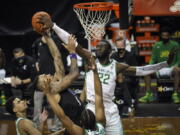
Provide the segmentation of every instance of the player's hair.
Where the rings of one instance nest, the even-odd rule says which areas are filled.
[[[118,41],[123,41],[125,46],[126,46],[126,40],[124,38],[120,37],[119,37],[115,40],[116,44]]]
[[[81,122],[82,127],[89,130],[95,130],[96,128],[96,119],[94,114],[91,110],[87,109],[84,109],[81,114],[80,120]]]
[[[171,34],[172,31],[171,30],[169,27],[162,27],[160,31],[160,33],[165,32],[167,32]]]
[[[104,39],[103,39],[99,42],[104,42],[107,46],[108,44],[108,49],[111,50],[112,50],[112,48],[110,42]]]
[[[116,38],[115,42],[120,41],[124,41],[124,39],[125,38],[119,37],[117,38]]]
[[[7,101],[5,107],[7,112],[8,112],[13,115],[15,115],[15,112],[13,111],[14,105],[13,101],[14,101],[16,97],[10,97]]]

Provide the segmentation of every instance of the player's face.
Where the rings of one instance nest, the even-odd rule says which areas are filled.
[[[116,41],[116,46],[119,53],[123,53],[125,50],[125,44],[124,40],[120,40],[122,41]]]
[[[14,56],[16,59],[21,57],[24,56],[24,52],[20,52],[22,51],[15,53],[14,52]]]
[[[167,43],[169,41],[170,37],[170,33],[168,32],[162,32],[161,34],[161,38],[164,43]]]
[[[103,42],[99,42],[96,47],[96,54],[97,58],[108,57],[109,57],[109,55],[110,49],[109,51],[107,43]]]
[[[22,112],[26,110],[28,106],[27,107],[27,103],[26,100],[22,100],[18,98],[15,98],[13,102],[13,106],[14,106],[13,110],[16,112]]]

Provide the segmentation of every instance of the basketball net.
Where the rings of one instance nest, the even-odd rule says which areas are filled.
[[[109,19],[111,15],[111,11],[110,9],[104,10],[103,9],[101,10],[102,7],[101,4],[97,4],[92,2],[92,5],[90,2],[88,5],[84,5],[84,7],[83,8],[75,7],[74,5],[74,10],[77,16],[78,17],[81,24],[84,29],[85,33],[85,37],[88,41],[95,40],[101,40],[102,38],[105,34],[105,26],[109,20]],[[84,4],[83,2],[82,4]],[[110,2],[109,4],[111,4]],[[92,10],[91,8],[92,6]]]

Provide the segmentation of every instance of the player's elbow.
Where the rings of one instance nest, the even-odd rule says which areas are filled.
[[[106,123],[106,120],[105,115],[101,115],[97,120],[97,122],[103,124],[105,127]]]

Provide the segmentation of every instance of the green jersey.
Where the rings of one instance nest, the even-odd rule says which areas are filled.
[[[161,41],[155,43],[152,50],[152,54],[150,62],[150,64],[155,64],[160,62],[167,61],[170,51],[173,47],[177,47],[178,48],[180,47],[178,43],[175,41],[170,40],[166,45]],[[170,66],[180,66],[180,54],[176,53],[178,54],[176,55],[173,62]]]

